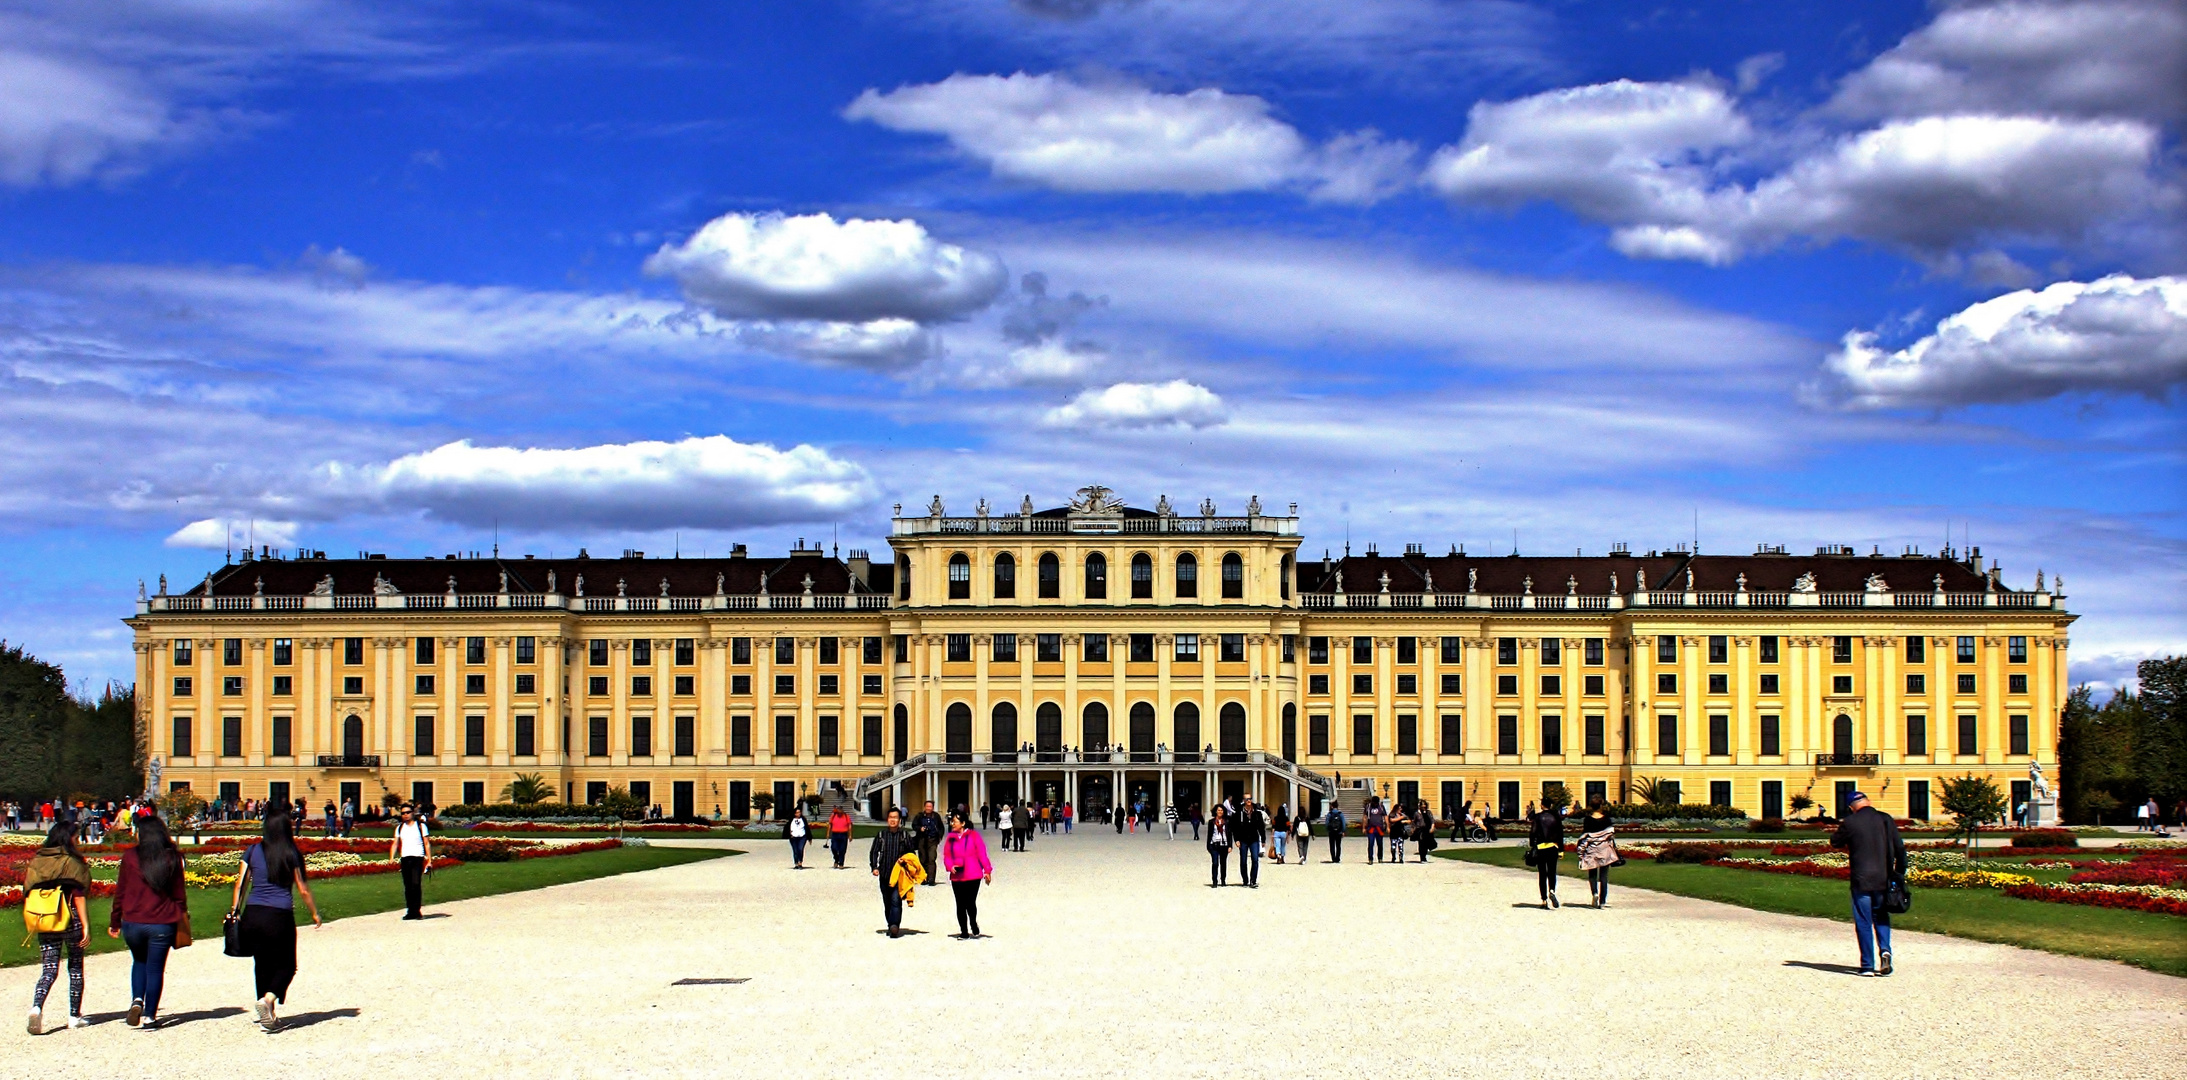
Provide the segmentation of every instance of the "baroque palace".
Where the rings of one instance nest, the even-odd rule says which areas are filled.
[[[1186,806],[1240,793],[1318,808],[1341,790],[1513,817],[1549,783],[1616,800],[1646,781],[1675,785],[1682,798],[1779,818],[1802,793],[1831,809],[1857,786],[1899,817],[1929,818],[1941,778],[1986,774],[2027,802],[2031,761],[2055,772],[2056,721],[2068,689],[2062,589],[2009,590],[1978,555],[1860,555],[1847,548],[1725,556],[1676,551],[1582,557],[1405,553],[1300,559],[1297,511],[1133,508],[1096,485],[1062,508],[949,516],[938,496],[923,515],[894,517],[889,562],[798,546],[785,557],[587,558],[245,556],[184,593],[143,596],[134,619],[140,734],[159,783],[224,798],[486,803],[516,774],[542,774],[570,801],[595,801],[616,785],[676,816],[754,817],[754,793],[772,794],[776,815],[807,792],[851,797],[861,808],[1033,797],[1069,800],[1085,814],[1137,798]]]

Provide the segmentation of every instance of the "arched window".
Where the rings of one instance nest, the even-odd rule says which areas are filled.
[[[893,724],[893,762],[900,763],[908,758],[910,741],[908,712],[906,706],[900,703],[894,707]]]
[[[945,714],[945,751],[949,760],[963,761],[969,759],[972,743],[972,724],[971,709],[965,704],[960,702],[949,705]]]
[[[1246,751],[1246,713],[1242,705],[1233,702],[1222,705],[1219,714],[1219,750],[1226,755],[1243,755]]]
[[[1131,563],[1131,598],[1136,599],[1152,599],[1153,575],[1151,559],[1145,552],[1134,554]]]
[[[1039,705],[1036,710],[1035,750],[1040,753],[1051,754],[1060,752],[1062,744],[1062,720],[1060,707],[1051,701]]]
[[[991,723],[991,749],[998,754],[1014,754],[1019,750],[1018,716],[1014,703],[1002,702],[993,707]]]
[[[1244,580],[1242,559],[1236,552],[1224,554],[1221,564],[1221,596],[1225,599],[1242,599],[1244,595]]]
[[[1044,599],[1055,599],[1060,597],[1060,565],[1057,556],[1052,552],[1044,552],[1039,558],[1037,566],[1038,580],[1038,597]]]
[[[1005,552],[997,555],[993,570],[994,588],[994,597],[998,599],[1011,599],[1015,597],[1015,565],[1013,556]]]
[[[1090,702],[1083,711],[1082,734],[1081,747],[1088,750],[1105,747],[1109,740],[1109,717],[1107,707],[1099,702]]]
[[[1178,556],[1175,574],[1176,596],[1180,598],[1193,598],[1197,596],[1197,563],[1195,558],[1190,552]]]
[[[1152,760],[1152,757],[1142,758],[1138,755],[1153,755],[1156,751],[1156,714],[1153,705],[1142,701],[1132,705],[1129,713],[1130,735],[1130,749],[1136,760]]]
[[[1193,702],[1182,702],[1176,706],[1173,716],[1174,749],[1181,754],[1197,754],[1203,747],[1200,736],[1200,719],[1198,707]]]
[[[1299,760],[1297,752],[1297,723],[1296,706],[1292,703],[1286,703],[1282,710],[1281,726],[1282,756],[1285,760],[1295,762]]]
[[[1855,753],[1854,744],[1854,725],[1848,714],[1840,713],[1835,718],[1833,724],[1833,753],[1841,757],[1841,765],[1845,763],[1842,759],[1848,758]]]
[[[948,565],[948,598],[954,600],[970,598],[970,563],[967,555],[959,551],[951,556]]]
[[[911,599],[911,562],[908,555],[899,555],[896,560],[897,590],[898,599],[907,602]]]
[[[355,758],[363,756],[365,752],[364,727],[362,720],[355,714],[347,716],[343,723],[343,753],[346,757]]]
[[[1107,567],[1105,557],[1097,551],[1088,555],[1085,564],[1085,598],[1090,599],[1106,599]]]
[[[1287,600],[1291,598],[1291,579],[1294,567],[1293,556],[1286,555],[1282,558],[1280,566],[1279,585],[1281,599]]]

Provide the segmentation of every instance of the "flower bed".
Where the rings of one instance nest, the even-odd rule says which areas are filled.
[[[2044,902],[2076,904],[2180,916],[2187,916],[2187,891],[2154,887],[2099,884],[2055,884],[2031,883],[2006,888],[2004,894],[2010,897]]]
[[[559,845],[526,847],[517,851],[517,859],[529,859],[570,855],[598,851],[612,850],[626,845],[621,841],[613,838]],[[642,845],[643,841],[634,841],[631,846]]]
[[[2034,879],[2022,875],[1980,870],[1965,870],[1913,869],[1908,872],[1907,882],[1914,886],[1949,888],[2003,888],[2034,883]]]
[[[590,824],[570,824],[526,821],[507,821],[486,819],[465,824],[465,829],[523,833],[546,833],[595,832],[616,829],[616,821],[608,820]],[[705,834],[708,830],[707,826],[684,823],[640,823],[622,823],[620,831],[650,834]]]

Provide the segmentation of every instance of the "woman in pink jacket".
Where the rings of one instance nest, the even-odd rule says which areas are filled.
[[[949,815],[949,831],[942,844],[941,861],[951,880],[960,932],[952,936],[960,941],[982,937],[977,920],[977,897],[981,884],[992,882],[992,866],[981,834],[970,827],[963,812],[957,811]]]

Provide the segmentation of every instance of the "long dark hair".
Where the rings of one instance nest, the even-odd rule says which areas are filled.
[[[155,893],[165,895],[172,891],[181,871],[181,856],[164,822],[155,815],[137,820],[135,827],[137,842],[135,846],[137,869],[145,885]]]
[[[59,847],[67,856],[81,859],[81,853],[76,843],[77,827],[72,823],[58,820],[49,831],[44,841],[44,847]]]
[[[260,854],[268,884],[285,888],[292,885],[296,877],[303,869],[303,858],[294,841],[291,820],[287,813],[277,811],[266,815],[263,822]]]

